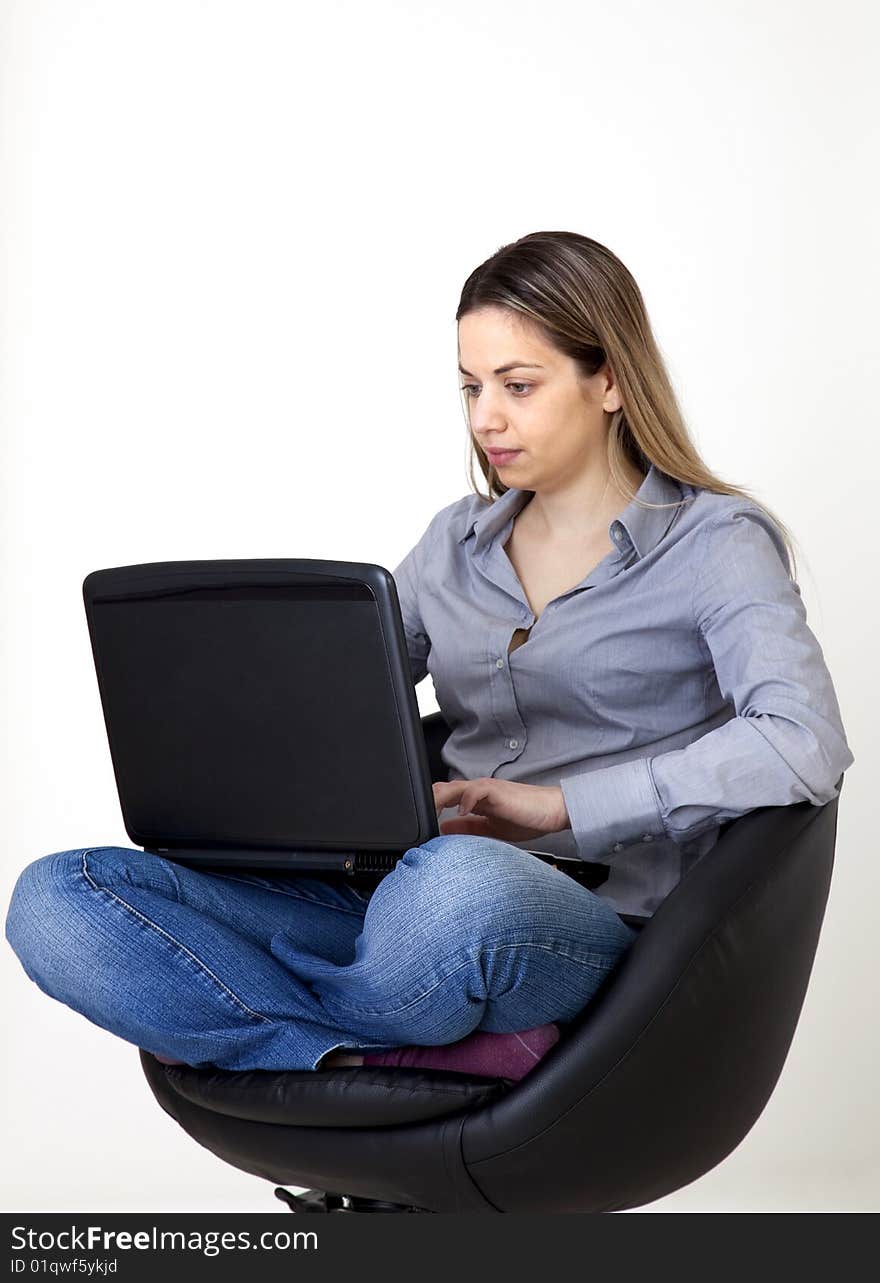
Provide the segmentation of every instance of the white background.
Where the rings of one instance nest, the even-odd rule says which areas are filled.
[[[465,435],[456,374],[455,306],[466,275],[500,245],[532,230],[569,228],[608,244],[637,277],[694,437],[710,468],[769,503],[799,537],[799,583],[837,691],[854,762],[840,804],[835,878],[810,987],[790,1055],[771,1101],[748,1137],[721,1166],[649,1211],[877,1209],[877,887],[876,756],[877,194],[876,10],[867,1],[742,0],[738,3],[524,0],[299,4],[178,0],[22,0],[2,5],[2,385],[6,738],[2,881],[4,907],[21,867],[44,854],[88,845],[129,844],[119,811],[82,607],[81,581],[92,568],[170,559],[297,556],[354,559],[395,566],[440,507],[467,493]],[[133,1048],[37,990],[4,940],[5,1105],[3,1206],[7,1210],[276,1210],[271,1184],[228,1166],[192,1141],[154,1102]],[[418,689],[423,714],[436,706],[429,680]]]

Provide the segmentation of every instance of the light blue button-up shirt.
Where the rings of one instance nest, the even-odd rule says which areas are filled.
[[[541,785],[561,785],[572,828],[513,845],[607,864],[612,872],[597,891],[619,912],[650,916],[691,865],[715,845],[721,825],[761,806],[827,802],[837,795],[836,782],[853,760],[822,649],[806,622],[806,611],[777,528],[753,502],[686,486],[651,466],[636,498],[669,507],[643,509],[633,500],[607,530],[614,548],[582,581],[550,602],[537,620],[503,546],[532,492],[511,488],[491,504],[471,493],[439,511],[395,572],[414,684],[430,673],[440,709],[452,730],[442,753],[449,779],[499,778]],[[532,627],[528,641],[507,654],[513,631]],[[439,821],[458,813],[446,807]]]

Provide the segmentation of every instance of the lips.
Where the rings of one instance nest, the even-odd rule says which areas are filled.
[[[489,460],[492,464],[498,464],[507,462],[517,456],[522,451],[518,450],[487,450],[486,453]]]

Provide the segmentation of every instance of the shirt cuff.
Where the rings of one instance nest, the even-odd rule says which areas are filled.
[[[586,861],[605,860],[629,845],[667,837],[661,814],[660,801],[653,782],[648,758],[638,758],[623,763],[579,774],[560,781],[562,791],[579,858]]]

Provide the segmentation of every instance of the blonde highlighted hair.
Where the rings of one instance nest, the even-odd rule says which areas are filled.
[[[758,506],[778,529],[790,560],[789,574],[796,579],[795,540],[777,515],[744,487],[724,482],[707,468],[691,438],[653,333],[640,289],[625,265],[607,247],[585,236],[568,231],[542,231],[528,234],[501,248],[471,273],[463,287],[455,319],[485,306],[505,307],[531,320],[549,344],[573,359],[584,376],[592,376],[608,361],[623,403],[609,423],[608,462],[612,481],[627,499],[646,507],[667,507],[639,500],[627,476],[634,466],[646,474],[651,464],[670,477],[694,487],[738,497]],[[470,431],[469,405],[463,393],[462,401],[470,439],[469,478],[475,492],[490,503],[508,490]],[[474,472],[475,459],[486,482],[489,494],[481,493]]]

